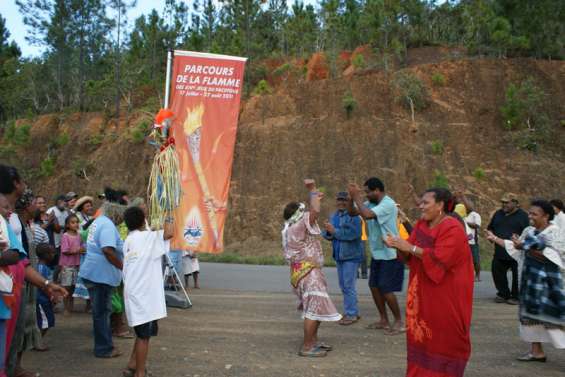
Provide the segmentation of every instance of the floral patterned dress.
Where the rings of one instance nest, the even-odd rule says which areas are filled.
[[[293,286],[293,290],[298,299],[298,310],[302,312],[302,318],[318,321],[339,321],[341,317],[328,294],[326,278],[322,271],[324,259],[319,238],[321,233],[318,224],[310,225],[309,218],[309,212],[306,212],[301,220],[289,227],[287,233],[287,242],[284,255],[291,265],[291,282]]]

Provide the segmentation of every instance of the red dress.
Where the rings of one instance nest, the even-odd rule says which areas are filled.
[[[459,377],[464,375],[464,371],[471,352],[470,333],[474,280],[474,273],[471,253],[464,227],[456,218],[448,217],[430,230],[426,221],[419,220],[409,238],[410,243],[424,249],[422,258],[410,257],[407,262],[410,268],[410,275],[406,306],[407,348],[407,377]]]

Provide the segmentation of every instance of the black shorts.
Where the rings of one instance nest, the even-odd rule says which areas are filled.
[[[374,288],[379,288],[380,292],[384,294],[394,292],[398,292],[402,291],[404,276],[404,265],[396,259],[388,260],[379,260],[371,259],[369,282],[369,287]]]
[[[135,333],[138,338],[143,339],[148,339],[151,337],[157,336],[158,334],[158,322],[159,321],[156,320],[136,326],[133,327]]]

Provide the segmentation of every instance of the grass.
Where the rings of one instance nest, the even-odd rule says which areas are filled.
[[[475,179],[480,180],[484,179],[486,174],[483,168],[479,167],[478,167],[473,171],[473,175]]]
[[[431,79],[434,86],[444,86],[446,81],[444,75],[440,73],[437,72],[432,75]]]
[[[346,112],[347,118],[350,118],[351,115],[357,106],[357,102],[350,91],[347,91],[342,98],[342,103],[343,107]]]
[[[444,151],[444,145],[442,141],[440,140],[434,140],[433,142],[432,140],[431,146],[432,154],[437,155],[442,155]]]

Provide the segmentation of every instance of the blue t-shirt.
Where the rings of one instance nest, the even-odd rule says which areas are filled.
[[[121,271],[110,263],[105,256],[102,250],[105,247],[113,247],[116,251],[117,256],[120,260],[124,259],[122,250],[123,242],[117,229],[113,222],[107,217],[103,215],[95,220],[90,226],[86,246],[86,254],[83,262],[80,268],[79,277],[89,280],[95,283],[105,284],[116,287],[120,284],[122,277]]]
[[[385,195],[381,201],[377,204],[370,202],[365,202],[365,206],[375,213],[376,218],[369,219],[365,222],[367,223],[368,237],[372,258],[376,260],[390,260],[398,258],[395,248],[388,248],[385,244],[383,238],[390,234],[394,236],[399,236],[397,222],[398,210],[396,204],[393,199]]]
[[[24,249],[23,246],[8,222],[7,223],[8,238],[10,245],[10,249],[14,249],[19,252],[20,260],[26,258],[27,254]],[[11,319],[11,311],[9,307],[4,302],[4,300],[0,299],[0,319]]]
[[[37,266],[37,270],[44,278],[48,280],[52,280],[53,272],[53,270],[48,266],[40,262]],[[46,293],[42,290],[37,289],[37,303],[40,304],[44,304],[49,303],[51,302],[49,298]]]

